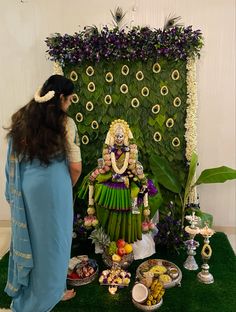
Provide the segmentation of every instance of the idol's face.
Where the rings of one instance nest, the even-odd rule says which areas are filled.
[[[122,129],[120,128],[118,129],[117,130],[115,134],[115,143],[118,145],[122,145],[124,142],[124,133]]]

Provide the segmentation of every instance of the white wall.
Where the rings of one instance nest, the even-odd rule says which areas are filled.
[[[67,33],[71,34],[79,30],[79,25],[100,25],[111,23],[110,9],[114,9],[118,5],[127,11],[127,22],[136,25],[148,25],[152,27],[162,27],[165,17],[172,13],[182,16],[182,20],[185,25],[193,25],[194,29],[201,29],[204,35],[205,43],[198,66],[198,87],[199,99],[198,122],[198,146],[200,166],[199,170],[210,167],[225,165],[236,167],[235,148],[236,137],[235,122],[235,0],[229,0],[140,0],[120,1],[108,0],[101,1],[55,0],[23,0],[25,1],[0,0],[1,39],[0,58],[0,84],[1,88],[0,125],[8,125],[11,114],[31,98],[35,90],[52,73],[52,65],[45,55],[46,47],[44,41],[47,36],[55,32]],[[236,226],[235,206],[236,202],[235,182],[230,181],[224,184],[216,185],[204,185],[199,188],[201,208],[213,214],[216,226]],[[1,142],[0,165],[0,220],[9,219],[9,209],[4,199],[4,169],[6,146],[4,139],[5,132],[1,129],[0,138]]]

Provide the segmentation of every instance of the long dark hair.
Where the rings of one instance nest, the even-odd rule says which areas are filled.
[[[42,103],[36,102],[34,98],[26,105],[12,115],[11,125],[8,129],[9,131],[7,136],[12,138],[13,142],[13,151],[18,155],[22,155],[31,161],[35,158],[39,159],[41,163],[48,165],[50,163],[50,159],[57,154],[65,156],[66,154],[65,124],[66,114],[61,108],[61,100],[60,95],[62,94],[65,98],[73,93],[74,85],[70,80],[60,75],[52,75],[44,84],[40,92],[40,96],[43,96],[51,90],[55,90],[55,94],[52,99]]]

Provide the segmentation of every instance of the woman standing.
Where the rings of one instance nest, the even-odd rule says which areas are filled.
[[[61,300],[67,300],[75,297],[75,291],[66,290],[66,278],[71,246],[73,218],[72,186],[77,182],[81,172],[81,159],[78,134],[74,121],[67,116],[66,112],[71,103],[71,99],[74,87],[71,81],[61,75],[53,75],[48,79],[30,102],[15,113],[12,117],[12,121],[8,136],[8,153],[6,167],[6,198],[11,207],[12,236],[9,259],[8,280],[5,290],[7,294],[13,298],[11,308],[15,312],[49,312]]]

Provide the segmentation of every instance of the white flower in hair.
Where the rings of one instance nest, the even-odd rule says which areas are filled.
[[[47,92],[44,96],[40,96],[41,88],[39,88],[36,92],[34,96],[34,100],[39,103],[43,103],[48,101],[54,97],[55,93],[55,91],[53,90]]]

